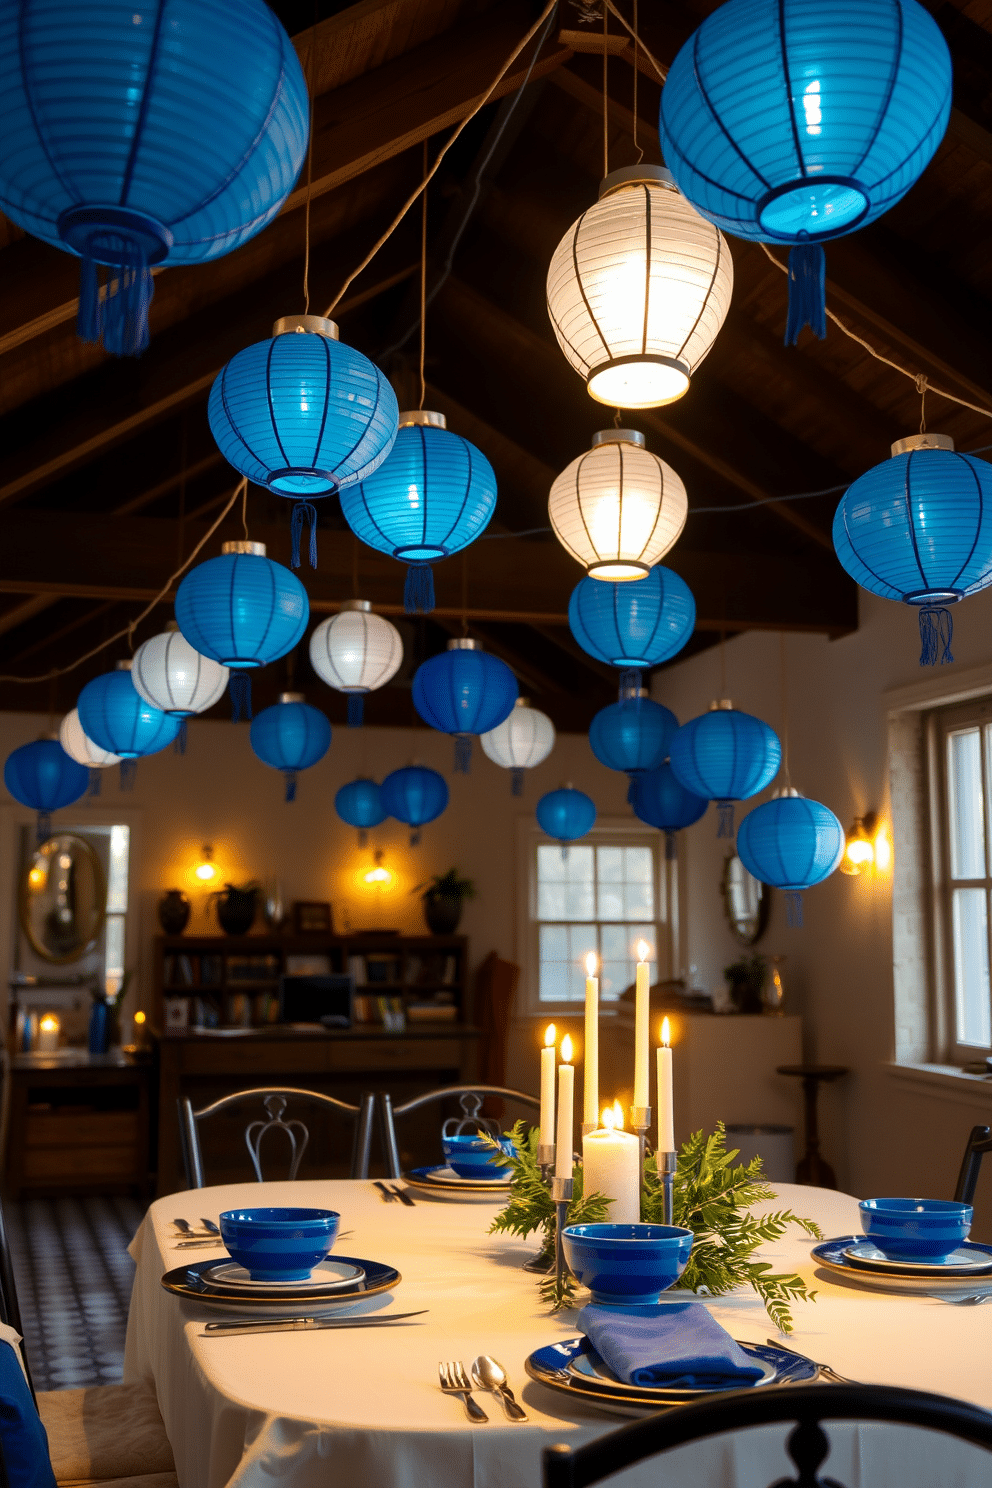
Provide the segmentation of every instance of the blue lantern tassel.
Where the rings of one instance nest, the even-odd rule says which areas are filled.
[[[296,798],[297,782],[297,772],[294,770],[285,771],[285,802],[290,803],[294,802]]]
[[[784,345],[795,345],[804,326],[808,324],[815,335],[822,341],[826,335],[825,273],[825,256],[821,244],[812,242],[801,242],[791,249],[788,260],[789,282],[788,313]]]
[[[291,521],[291,567],[296,570],[301,566],[300,547],[304,520],[308,520],[310,533],[309,556],[310,567],[317,569],[317,541],[316,537],[317,521],[317,511],[312,502],[300,500],[294,505]]]
[[[953,620],[950,611],[943,607],[926,607],[919,610],[919,626],[922,646],[920,660],[920,666],[931,666],[953,662],[954,659],[950,649],[953,632]]]
[[[243,718],[247,721],[252,721],[251,680],[247,672],[239,670],[231,670],[228,688],[232,707],[232,722],[239,722]]]
[[[797,889],[786,892],[786,904],[787,924],[789,928],[803,928],[803,918],[802,895]]]
[[[618,700],[622,702],[639,697],[640,690],[642,685],[642,672],[638,669],[634,668],[621,671],[619,682]]]
[[[84,257],[82,261],[79,288],[79,298],[77,316],[77,333],[80,339],[89,343],[99,342],[101,334],[101,313],[100,290],[97,265],[92,257]]]
[[[39,811],[37,814],[36,827],[36,839],[39,844],[47,840],[51,833],[51,813],[47,811]]]
[[[137,759],[122,759],[119,764],[119,784],[121,791],[129,791],[133,789],[137,768]]]
[[[361,828],[358,832],[358,845],[361,849],[367,846],[368,838],[368,834],[367,829]]]
[[[717,801],[718,811],[718,838],[734,838],[734,802],[730,800]]]
[[[364,694],[360,692],[352,692],[347,695],[347,723],[349,727],[362,727],[364,720]]]
[[[104,232],[89,237],[83,256],[76,330],[83,341],[100,342],[109,353],[118,356],[136,356],[145,350],[149,342],[148,314],[154,293],[154,284],[146,247],[139,241]],[[101,303],[95,248],[102,257],[112,258],[118,267],[111,271],[117,277],[108,279],[105,297]]]
[[[188,741],[188,731],[187,726],[188,720],[184,717],[181,722],[179,730],[174,740],[173,748],[176,754],[185,755]]]
[[[454,762],[454,773],[470,774],[472,750],[472,737],[468,734],[456,734],[455,739]]]
[[[523,795],[524,775],[524,769],[521,767],[513,767],[511,770],[511,795],[518,797]]]
[[[422,563],[409,564],[404,591],[404,609],[406,614],[427,614],[434,610],[435,603],[435,594],[432,567],[428,564]]]
[[[95,767],[91,767],[88,791],[87,793],[90,798],[101,795],[102,773],[101,769]]]
[[[664,833],[665,839],[665,855],[666,861],[673,861],[677,859],[677,841],[675,832],[667,828]]]

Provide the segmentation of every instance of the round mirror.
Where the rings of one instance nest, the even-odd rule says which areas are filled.
[[[770,911],[770,890],[749,872],[736,854],[730,854],[726,859],[721,887],[725,912],[735,937],[742,945],[753,946],[766,930]]]
[[[77,960],[95,944],[103,927],[106,909],[106,880],[97,852],[91,844],[79,836],[67,833],[51,837],[37,847],[25,867],[20,885],[19,908],[21,926],[35,952],[49,962],[63,964]]]

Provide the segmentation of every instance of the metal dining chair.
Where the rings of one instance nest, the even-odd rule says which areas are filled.
[[[296,1116],[286,1120],[287,1105],[310,1105],[345,1116],[355,1123],[349,1176],[353,1178],[368,1178],[375,1096],[369,1092],[362,1095],[357,1106],[320,1092],[288,1087],[260,1087],[233,1093],[195,1111],[189,1098],[179,1098],[178,1105],[184,1163],[189,1188],[203,1188],[205,1183],[199,1128],[201,1123],[221,1114],[254,1107],[254,1117],[245,1125],[243,1137],[257,1182],[264,1182],[261,1158],[262,1142],[274,1132],[287,1139],[289,1152],[288,1179],[295,1180],[310,1137],[309,1127]]]
[[[986,1125],[977,1125],[972,1128],[965,1150],[953,1198],[961,1202],[972,1204],[983,1155],[992,1151],[992,1128]]]
[[[992,1414],[964,1401],[914,1390],[889,1386],[814,1383],[775,1390],[736,1391],[655,1414],[575,1448],[562,1444],[545,1447],[542,1453],[543,1488],[587,1488],[633,1465],[686,1444],[777,1423],[796,1423],[784,1443],[797,1472],[795,1478],[779,1478],[771,1488],[845,1488],[835,1477],[817,1475],[831,1448],[822,1423],[843,1421],[911,1426],[957,1438],[992,1453]],[[932,1460],[918,1479],[907,1481],[904,1488],[933,1488]],[[759,1488],[758,1478],[748,1477],[749,1485]]]
[[[381,1092],[378,1097],[380,1125],[387,1175],[394,1179],[400,1178],[402,1173],[395,1121],[431,1104],[457,1099],[461,1108],[463,1122],[474,1122],[492,1131],[492,1119],[480,1115],[483,1101],[489,1097],[516,1103],[530,1110],[540,1110],[540,1100],[526,1093],[499,1086],[473,1084],[442,1087],[412,1098],[404,1103],[394,1106],[389,1093]]]

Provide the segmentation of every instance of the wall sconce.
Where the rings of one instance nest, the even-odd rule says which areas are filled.
[[[396,880],[396,875],[382,864],[383,849],[376,849],[374,853],[374,866],[361,875],[361,880],[363,884],[371,888],[381,891],[392,886]]]
[[[867,812],[864,816],[856,818],[847,834],[844,854],[839,870],[847,876],[858,876],[872,866],[884,872],[889,868],[891,861],[891,847],[885,827],[880,823],[876,812]]]
[[[201,851],[201,858],[194,867],[193,873],[198,883],[204,886],[211,886],[219,876],[219,869],[213,861],[213,848],[209,845],[204,845]]]

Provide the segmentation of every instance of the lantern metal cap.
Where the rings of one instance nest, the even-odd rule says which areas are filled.
[[[773,792],[771,799],[794,798],[803,798],[802,793],[793,786],[789,785],[780,787]]]
[[[709,707],[709,711],[715,711],[722,710],[731,711],[735,708],[731,699],[720,699],[712,701]]]
[[[410,410],[399,413],[399,427],[420,426],[447,429],[446,417],[441,412],[426,410]]]
[[[528,697],[518,696],[514,705],[515,708],[523,708],[530,707],[531,701]]]
[[[448,640],[446,650],[477,650],[481,651],[483,649],[480,642],[466,637],[452,638]]]
[[[356,611],[366,613],[370,612],[372,607],[370,601],[361,599],[354,599],[341,602],[340,612],[351,611]]]
[[[133,664],[132,660],[128,659],[129,660],[118,660],[116,663],[115,669],[119,671],[131,671]]]
[[[640,432],[632,429],[612,428],[594,433],[591,442],[592,448],[611,443],[628,443],[640,448],[646,448],[645,436]]]
[[[671,172],[663,167],[643,163],[619,169],[609,173],[600,183],[598,195],[599,200],[627,187],[640,184],[656,185],[677,191],[677,187]]]
[[[339,329],[335,322],[325,317],[308,314],[282,317],[274,321],[272,333],[273,337],[294,332],[303,332],[317,334],[336,341],[339,340]]]
[[[908,436],[894,442],[891,446],[891,457],[924,449],[954,451],[954,439],[948,436],[932,433],[923,433]]]
[[[305,695],[299,692],[287,691],[279,694],[278,703],[301,703],[305,701]]]
[[[170,633],[178,632],[179,630],[178,620],[172,619],[165,622],[165,632]]]
[[[266,544],[242,539],[238,540],[225,541],[222,545],[222,555],[232,554],[237,555],[245,555],[266,557]]]

